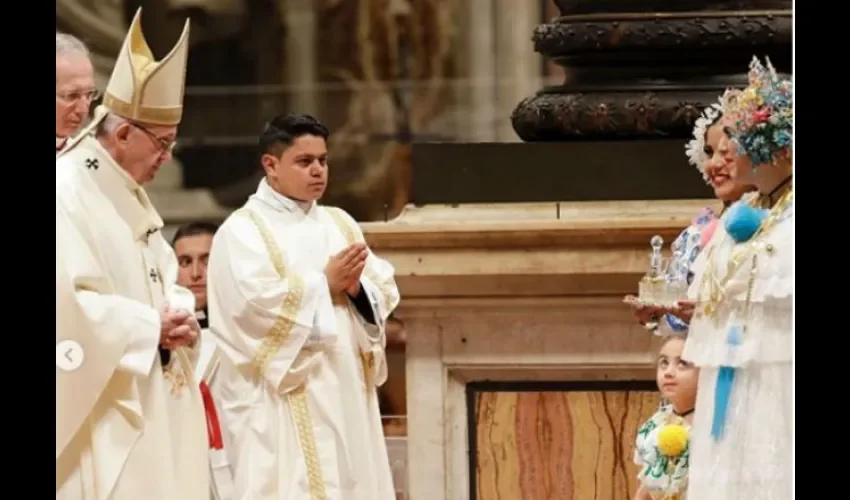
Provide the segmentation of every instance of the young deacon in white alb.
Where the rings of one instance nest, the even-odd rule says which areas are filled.
[[[228,450],[234,472],[234,498],[257,500],[394,500],[395,496],[375,389],[388,378],[384,351],[386,318],[399,302],[392,265],[369,252],[357,223],[341,209],[316,205],[327,183],[327,129],[310,116],[292,115],[271,120],[260,139],[266,177],[246,204],[227,219],[214,238],[208,274],[210,326],[222,352],[217,380],[221,405],[231,438]]]
[[[181,119],[189,30],[188,21],[174,49],[160,62],[154,60],[141,31],[139,11],[131,25],[95,119],[57,156],[56,183],[57,320],[56,341],[71,340],[79,344],[85,356],[81,366],[71,371],[56,370],[56,499],[67,500],[209,500],[208,443],[203,403],[193,372],[199,326],[192,315],[194,300],[190,292],[175,286],[178,262],[160,230],[163,224],[141,185],[152,179],[159,166],[170,158],[177,127]]]

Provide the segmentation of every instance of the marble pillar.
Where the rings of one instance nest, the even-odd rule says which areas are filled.
[[[519,140],[507,118],[517,101],[540,86],[542,74],[542,59],[529,44],[529,30],[533,30],[543,17],[540,2],[508,0],[468,0],[459,4],[456,24],[459,85],[456,92],[459,108],[469,110],[457,118],[462,130],[456,139],[475,142],[506,142]]]
[[[317,81],[317,67],[318,57],[316,48],[317,42],[317,16],[313,0],[280,0],[279,10],[284,28],[283,67],[283,78],[287,86],[287,106],[291,112],[305,113],[316,115],[319,111],[316,85]]]
[[[519,138],[513,129],[509,119],[512,110],[519,101],[539,88],[542,78],[543,64],[542,57],[534,51],[529,41],[529,35],[540,22],[542,18],[541,1],[494,0],[494,7],[495,41],[496,62],[495,67],[496,89],[495,111],[499,118],[496,122],[496,139],[500,142],[520,142]]]
[[[458,22],[457,31],[459,39],[458,63],[460,83],[457,87],[459,108],[468,109],[468,113],[459,113],[458,122],[462,128],[457,139],[474,142],[490,142],[496,140],[496,123],[499,116],[494,106],[496,99],[496,44],[494,0],[467,0],[458,6]]]

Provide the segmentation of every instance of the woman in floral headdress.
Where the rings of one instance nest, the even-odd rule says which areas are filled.
[[[687,318],[681,319],[674,315],[678,310],[642,305],[632,297],[627,297],[626,302],[633,305],[637,319],[654,333],[665,337],[657,362],[657,381],[663,399],[660,407],[639,429],[636,437],[634,459],[640,469],[638,477],[640,484],[635,500],[684,500],[688,481],[689,461],[689,429],[692,421],[697,390],[698,369],[681,355],[688,329]],[[693,138],[686,146],[686,153],[690,163],[698,168],[704,179],[713,189],[716,197],[723,202],[722,215],[728,207],[754,188],[738,181],[737,169],[740,162],[731,148],[722,121],[724,104],[737,95],[737,91],[727,90],[718,102],[707,107],[695,123]],[[698,254],[711,238],[720,217],[711,208],[705,208],[672,244],[672,258],[667,268],[667,278],[673,280],[682,278],[676,274],[687,274]]]
[[[683,356],[700,368],[699,388],[691,437],[690,476],[687,494],[689,500],[779,500],[792,498],[793,375],[792,370],[794,215],[791,154],[792,150],[793,93],[791,81],[779,77],[769,63],[766,68],[755,58],[751,64],[749,88],[726,105],[724,115],[727,131],[743,162],[738,174],[741,182],[756,184],[759,192],[749,194],[729,209],[710,242],[692,266],[693,279],[689,292],[690,303],[682,304],[682,313],[692,310],[689,335]]]
[[[706,207],[695,217],[690,226],[684,229],[671,245],[672,257],[667,267],[667,277],[674,280],[674,274],[681,272],[689,275],[688,270],[712,236],[719,218],[731,204],[739,200],[746,193],[755,189],[752,185],[741,183],[736,172],[741,162],[734,150],[724,129],[723,110],[727,102],[738,95],[740,91],[729,89],[719,98],[718,102],[706,107],[695,123],[692,140],[686,145],[686,154],[689,162],[699,170],[705,182],[711,186],[715,195],[724,205],[719,215],[711,208]],[[643,305],[632,296],[627,296],[625,302],[631,305],[639,322],[649,330],[659,335],[682,334],[687,332],[688,327],[687,322],[673,314],[667,308]]]

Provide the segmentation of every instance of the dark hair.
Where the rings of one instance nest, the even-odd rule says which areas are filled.
[[[703,145],[703,149],[705,154],[710,155],[709,151],[709,147],[707,143],[707,139],[708,133],[710,128],[719,123],[723,116],[723,112],[721,108],[717,113],[711,121],[705,127],[702,139]],[[726,127],[722,130],[726,133]]]
[[[327,141],[329,134],[328,128],[311,115],[301,114],[288,114],[275,117],[266,124],[259,138],[260,155],[269,154],[279,157],[298,137],[308,135],[319,136]]]
[[[724,114],[722,110],[718,110],[718,112],[711,122],[706,125],[705,131],[705,135],[704,140],[707,139],[708,129],[719,123],[722,118],[723,118]],[[724,127],[724,131],[725,133],[725,129]]]
[[[176,244],[181,238],[207,234],[211,236],[215,234],[219,227],[217,224],[210,222],[193,222],[181,226],[176,232],[172,240],[172,246],[176,246]]]

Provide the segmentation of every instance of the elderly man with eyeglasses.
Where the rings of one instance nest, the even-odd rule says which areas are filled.
[[[68,362],[56,363],[56,499],[165,500],[210,500],[208,442],[204,401],[194,375],[200,326],[194,314],[196,302],[191,292],[176,284],[178,262],[161,232],[163,222],[143,188],[169,158],[181,118],[188,50],[189,21],[173,50],[161,60],[155,60],[141,32],[140,10],[135,16],[93,120],[57,154],[56,167],[56,345],[74,346],[65,351]]]
[[[67,143],[68,138],[72,136],[80,129],[88,114],[92,101],[98,98],[98,92],[95,88],[93,67],[88,49],[82,41],[72,35],[56,32],[56,152],[58,153]]]

